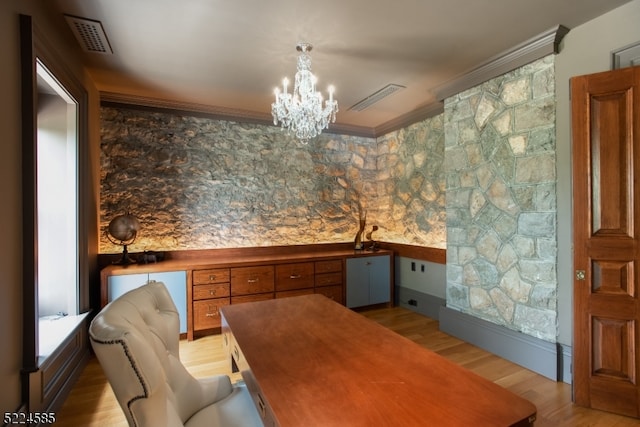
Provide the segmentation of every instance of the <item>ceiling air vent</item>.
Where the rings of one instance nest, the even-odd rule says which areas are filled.
[[[375,103],[397,91],[406,88],[400,85],[394,84],[389,84],[376,92],[372,94],[350,107],[349,110],[358,111],[362,111]]]
[[[73,33],[84,50],[93,53],[112,54],[113,53],[107,37],[101,22],[69,15],[64,15]]]

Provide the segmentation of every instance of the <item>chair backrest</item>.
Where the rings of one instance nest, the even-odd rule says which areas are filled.
[[[198,389],[197,380],[190,375],[179,360],[179,314],[164,284],[160,282],[151,282],[125,294],[108,304],[93,320],[89,329],[91,344],[130,426],[180,426],[194,413],[201,408],[199,399],[189,395],[188,389]]]

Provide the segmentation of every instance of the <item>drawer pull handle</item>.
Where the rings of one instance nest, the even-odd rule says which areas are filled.
[[[236,347],[235,346],[233,350],[236,362],[238,362],[240,357],[238,348]]]
[[[214,289],[210,290],[209,289],[209,293],[210,295],[214,295],[216,294],[216,290],[212,290]]]
[[[255,283],[259,281],[259,279],[257,278],[251,278],[247,279],[247,282],[250,283]]]
[[[212,274],[213,275],[209,275],[209,281],[214,281],[216,279],[216,275]]]
[[[216,315],[216,313],[206,313],[205,316],[208,317],[215,317]]]
[[[217,306],[208,305],[207,307],[208,307],[207,313],[204,315],[207,317],[214,317],[218,315],[218,310]]]
[[[290,279],[297,279],[301,278],[301,275],[299,274],[292,274],[291,276],[290,274]]]
[[[260,415],[263,419],[266,417],[266,406],[260,394],[258,394],[257,397],[258,403],[258,407]]]

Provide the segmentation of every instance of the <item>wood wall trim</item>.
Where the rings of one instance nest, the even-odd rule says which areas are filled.
[[[293,245],[273,246],[244,247],[230,248],[221,248],[186,250],[160,252],[164,257],[164,261],[172,260],[185,262],[203,259],[255,257],[269,257],[301,253],[316,253],[332,251],[343,251],[353,249],[353,243],[327,243],[325,244]],[[99,254],[101,268],[109,265],[121,257],[120,253],[116,254]],[[131,253],[130,255],[135,258],[137,254]]]
[[[380,247],[383,249],[393,250],[395,256],[399,256],[442,264],[446,264],[446,249],[394,243],[384,242],[380,242]]]
[[[34,33],[34,28],[31,16],[25,15],[19,15],[20,29],[21,79],[22,155],[22,215],[23,219],[22,234],[23,281],[22,286],[23,296],[23,321],[22,372],[36,372],[38,368],[37,327],[38,312],[37,287],[37,197],[36,157],[37,153],[36,142],[37,125],[36,112],[36,59]],[[23,384],[23,396],[28,388],[28,384]]]

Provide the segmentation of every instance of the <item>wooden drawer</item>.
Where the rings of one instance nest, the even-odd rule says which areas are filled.
[[[274,267],[271,265],[267,266],[245,267],[231,268],[231,296],[254,294],[270,292],[274,292]]]
[[[334,259],[336,260],[315,261],[315,274],[321,273],[340,272],[343,270],[342,265],[342,259]]]
[[[276,265],[275,269],[276,281],[275,289],[278,291],[300,289],[309,288],[313,288],[314,284],[314,265],[311,261],[307,263],[297,263]]]
[[[324,295],[340,304],[344,304],[343,295],[343,286],[328,286],[315,289],[315,293]]]
[[[306,288],[308,289],[302,289],[292,290],[282,291],[276,292],[276,298],[281,298],[297,296],[304,295],[313,294],[315,289],[311,288]]]
[[[338,285],[342,285],[343,281],[343,272],[337,272],[333,273],[315,274],[315,286],[320,287],[325,286]]]
[[[209,299],[211,298],[230,297],[230,283],[217,283],[215,284],[199,285],[193,286],[193,300]]]
[[[193,285],[199,285],[217,283],[222,283],[229,282],[230,276],[229,269],[206,269],[202,270],[193,270]]]
[[[250,295],[232,296],[231,301],[232,304],[236,304],[248,302],[254,302],[267,300],[274,299],[274,293],[273,292],[269,293],[257,294]]]
[[[230,304],[230,298],[217,298],[215,299],[210,299],[195,301],[193,302],[194,330],[200,330],[221,327],[220,307]]]

